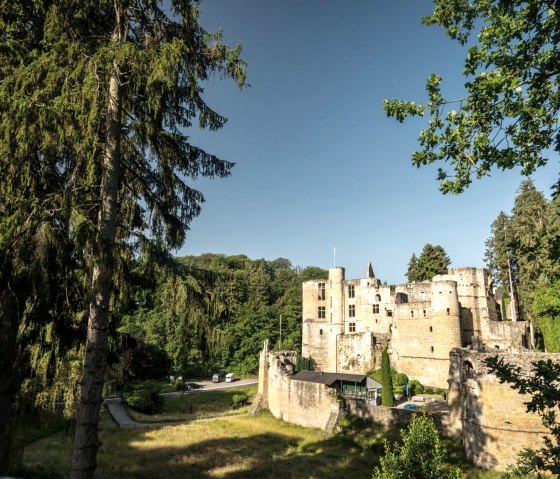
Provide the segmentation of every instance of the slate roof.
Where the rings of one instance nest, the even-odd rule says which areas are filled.
[[[331,386],[338,381],[344,381],[362,383],[367,378],[369,379],[368,386],[372,387],[381,388],[380,384],[370,378],[366,375],[321,372],[313,371],[300,371],[291,377],[292,380],[298,380],[303,381],[323,384]],[[371,386],[370,386],[371,382],[375,383]]]

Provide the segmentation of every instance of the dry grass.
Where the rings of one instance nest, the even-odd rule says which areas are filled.
[[[354,424],[334,436],[324,437],[321,431],[299,427],[276,419],[266,413],[255,417],[235,416],[150,429],[146,428],[123,430],[116,428],[111,419],[104,415],[101,422],[101,438],[103,445],[99,452],[97,478],[110,479],[125,478],[146,479],[199,479],[206,478],[245,479],[305,479],[336,478],[369,479],[383,449],[384,431],[364,424]],[[70,441],[59,434],[37,442],[27,449],[24,457],[26,469],[20,476],[28,478],[58,479],[65,477]],[[468,469],[465,477],[483,479],[500,478],[499,474]],[[453,462],[461,464],[464,460],[456,445],[447,443]]]

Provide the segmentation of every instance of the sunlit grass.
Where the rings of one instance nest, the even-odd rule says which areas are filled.
[[[392,440],[398,436],[398,431],[389,431],[361,420],[344,421],[341,432],[326,438],[320,430],[303,428],[274,418],[265,411],[256,416],[239,415],[151,428],[119,429],[105,412],[102,417],[100,438],[103,444],[99,451],[96,478],[175,479],[223,478],[228,479],[307,479],[334,478],[369,479],[383,452],[383,440],[388,437]],[[38,478],[57,479],[66,477],[71,442],[60,433],[37,442],[27,448],[24,458],[26,469],[18,476],[33,479]],[[498,473],[480,471],[466,467],[460,444],[446,439],[445,446],[453,464],[465,468],[465,478],[496,479],[502,476]]]
[[[190,421],[196,419],[212,418],[218,416],[243,414],[248,412],[249,406],[245,406],[236,410],[232,409],[232,399],[235,394],[247,394],[249,403],[257,393],[257,386],[250,386],[231,389],[191,394],[186,394],[173,397],[166,397],[163,401],[161,411],[154,414],[144,414],[129,408],[128,409],[130,415],[136,421],[144,423],[181,422]]]

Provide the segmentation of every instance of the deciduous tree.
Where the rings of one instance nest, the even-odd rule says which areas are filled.
[[[442,165],[439,169],[440,190],[445,193],[460,193],[471,184],[473,178],[482,178],[495,169],[503,170],[519,167],[526,176],[547,162],[547,150],[560,151],[560,138],[558,134],[560,106],[559,74],[560,70],[560,12],[556,4],[539,0],[480,0],[462,1],[434,0],[434,13],[422,20],[425,25],[441,25],[449,38],[468,48],[464,65],[465,94],[459,99],[446,99],[441,89],[442,77],[437,74],[429,75],[426,86],[428,100],[426,104],[394,99],[385,101],[384,106],[386,113],[401,122],[408,116],[427,116],[429,120],[427,128],[421,131],[418,140],[421,148],[411,156],[415,166],[448,163],[448,168]]]

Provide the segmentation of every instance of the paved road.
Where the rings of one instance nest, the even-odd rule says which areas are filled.
[[[246,387],[251,386],[258,385],[258,379],[251,378],[249,379],[242,379],[236,380],[231,383],[222,382],[218,383],[214,383],[210,381],[197,381],[196,384],[202,385],[202,389],[194,389],[187,391],[180,391],[164,393],[161,393],[160,396],[167,397],[181,396],[183,395],[204,393],[204,392],[227,389],[233,388]]]

